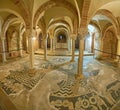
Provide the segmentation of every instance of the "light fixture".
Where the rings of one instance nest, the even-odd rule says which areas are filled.
[[[36,40],[36,37],[32,37],[32,40]]]

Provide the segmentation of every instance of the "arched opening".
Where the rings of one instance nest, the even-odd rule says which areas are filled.
[[[107,53],[104,53],[102,54],[103,58],[112,58],[112,59],[116,58],[114,54],[116,54],[117,50],[117,38],[112,30],[107,30],[102,41],[103,41],[103,51]],[[110,53],[110,54],[109,55],[109,53]]]
[[[8,54],[9,52],[8,57],[15,57],[19,56],[19,51],[18,53],[19,49],[18,43],[19,41],[19,35],[18,31],[17,31],[15,26],[10,26],[7,31],[6,34],[6,41],[7,47],[6,45],[7,51]]]
[[[58,34],[57,39],[57,43],[66,43],[68,41],[66,39],[66,35],[64,34]]]
[[[55,43],[56,45],[56,49],[67,49],[68,51],[68,41],[67,34],[64,32],[58,32],[55,37],[56,37]]]
[[[96,26],[89,24],[88,27],[88,33],[85,38],[85,42],[84,51],[88,53],[94,53],[95,52],[94,49],[99,49],[100,51],[100,43],[101,39],[100,38],[100,34],[99,30]]]
[[[90,34],[89,32],[85,39],[85,49],[84,47],[85,51],[86,51],[90,53],[91,53],[92,40],[92,36],[91,38]]]
[[[39,37],[38,41],[39,43],[39,47],[40,49],[43,48],[43,38],[42,33],[39,33]]]

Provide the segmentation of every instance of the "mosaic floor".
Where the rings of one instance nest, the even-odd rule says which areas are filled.
[[[71,57],[57,56],[49,56],[47,61],[43,61],[43,56],[39,55],[35,55],[35,61],[34,65],[35,69],[29,69],[29,58],[27,57],[21,59],[2,66],[0,66],[0,86],[2,90],[6,93],[12,102],[16,107],[19,110],[120,110],[120,73],[119,68],[114,67],[111,65],[107,65],[104,63],[99,62],[95,60],[92,56],[85,56],[84,59],[84,63],[83,68],[84,78],[80,80],[75,79],[75,78],[77,71],[77,57],[75,58],[75,62],[70,62]],[[0,106],[2,109],[1,105],[0,103]]]

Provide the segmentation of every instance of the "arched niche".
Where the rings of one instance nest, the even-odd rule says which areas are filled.
[[[64,34],[58,34],[57,39],[57,43],[66,43],[67,41],[66,35]]]
[[[19,38],[19,34],[15,27],[14,26],[10,26],[7,31],[6,34],[6,45],[7,43],[6,48],[8,49],[6,49],[9,54],[8,53],[8,57],[12,56],[10,57],[15,57],[19,55],[19,51],[18,53],[19,49],[19,44],[18,46]]]
[[[55,37],[56,41],[55,39],[56,49],[68,49],[68,38],[67,33],[63,32],[58,32]]]
[[[107,53],[106,53],[103,53],[103,57],[114,58],[115,58],[115,55],[112,55],[115,54],[116,54],[117,50],[117,38],[114,32],[110,29],[108,30],[107,30],[105,34],[103,40],[102,38],[103,46],[103,51]],[[106,54],[109,53],[113,53],[111,54]]]

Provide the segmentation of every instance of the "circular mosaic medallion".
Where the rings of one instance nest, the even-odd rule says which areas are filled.
[[[89,106],[89,101],[87,99],[83,99],[81,102],[81,106],[84,108],[88,108]]]
[[[90,97],[89,101],[90,101],[91,104],[96,104],[97,102],[95,97]]]

